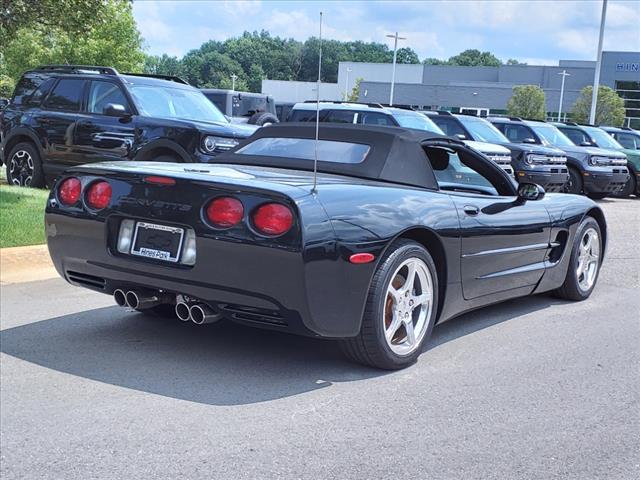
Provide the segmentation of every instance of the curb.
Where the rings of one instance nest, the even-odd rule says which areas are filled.
[[[49,256],[47,245],[43,245],[28,246],[4,248],[0,249],[0,285],[4,285],[56,278],[58,275]]]

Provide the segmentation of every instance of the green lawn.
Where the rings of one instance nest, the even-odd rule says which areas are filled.
[[[28,245],[41,244],[45,242],[44,223],[44,210],[49,191],[44,189],[22,188],[0,184],[0,248]]]

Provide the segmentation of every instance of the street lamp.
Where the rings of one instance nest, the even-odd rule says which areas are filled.
[[[563,103],[563,97],[564,93],[565,81],[566,76],[570,76],[572,74],[567,73],[565,69],[561,72],[557,72],[559,73],[557,74],[562,76],[559,105],[558,112],[558,122],[562,121],[561,120],[561,115]]]
[[[606,18],[607,0],[603,0],[598,45],[596,66],[594,78],[591,106],[589,120],[589,124],[595,124],[595,119],[600,75],[602,55],[603,41],[604,30]]]
[[[346,70],[345,92],[345,101],[348,100],[349,92],[348,94],[349,77],[349,73],[353,70],[349,67],[347,67]]]
[[[389,106],[392,106],[393,104],[394,87],[395,81],[396,64],[397,54],[397,50],[398,40],[406,40],[406,37],[399,37],[397,32],[393,35],[389,34],[385,36],[389,38],[394,38],[394,45],[393,60],[392,75]]]

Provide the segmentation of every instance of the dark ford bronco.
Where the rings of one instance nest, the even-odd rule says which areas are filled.
[[[629,179],[626,156],[619,152],[588,146],[575,145],[572,141],[553,124],[542,121],[527,120],[516,118],[508,118],[496,117],[488,119],[511,141],[517,143],[548,146],[561,149],[566,155],[570,179],[566,189],[568,193],[583,194],[595,199],[600,199],[622,190]]]
[[[198,90],[177,77],[118,73],[114,68],[89,66],[52,65],[40,67],[24,74],[19,82],[9,105],[2,111],[0,156],[6,165],[8,181],[14,185],[42,187],[70,166],[101,161],[132,160],[179,162],[209,162],[218,154],[233,147],[256,130],[257,126],[233,124]]]

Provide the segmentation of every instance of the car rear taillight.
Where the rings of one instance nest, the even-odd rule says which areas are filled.
[[[73,177],[71,177],[64,180],[60,185],[58,189],[58,197],[61,203],[67,206],[73,206],[79,201],[81,194],[82,189],[80,179]]]
[[[112,195],[112,189],[109,183],[105,181],[99,181],[90,185],[86,195],[86,202],[89,207],[97,210],[106,208],[110,203]]]
[[[232,197],[218,197],[210,202],[206,209],[206,217],[213,226],[219,228],[229,228],[239,223],[243,219],[244,209],[242,203],[238,200]]]
[[[268,203],[262,205],[255,210],[252,218],[254,227],[262,234],[270,236],[279,236],[289,231],[293,224],[293,215],[291,210],[287,206],[277,203]]]

